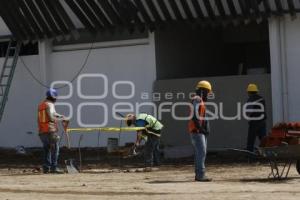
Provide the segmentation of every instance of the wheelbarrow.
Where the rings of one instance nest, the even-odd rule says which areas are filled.
[[[248,157],[259,159],[267,160],[270,166],[271,171],[268,176],[268,178],[279,179],[287,179],[290,171],[291,165],[296,162],[296,169],[299,175],[300,173],[300,145],[293,145],[283,144],[282,146],[270,147],[259,147],[258,146],[257,151],[253,152],[247,150],[237,149],[227,149],[230,151],[238,152],[243,154]]]

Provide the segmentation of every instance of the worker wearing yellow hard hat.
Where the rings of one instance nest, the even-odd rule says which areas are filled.
[[[254,151],[255,141],[258,136],[259,141],[260,140],[264,137],[266,136],[266,121],[267,117],[266,112],[266,104],[264,98],[260,95],[258,94],[259,90],[257,85],[254,83],[250,83],[247,87],[248,99],[246,108],[248,112],[247,111],[248,124],[249,122],[248,129],[247,146],[247,150],[251,151],[252,152]]]
[[[188,124],[188,131],[190,134],[191,142],[193,146],[194,150],[195,164],[195,181],[206,182],[211,181],[211,179],[206,177],[205,172],[205,162],[207,150],[207,137],[210,131],[209,128],[209,124],[206,118],[206,108],[205,103],[207,99],[208,94],[212,92],[212,88],[211,83],[205,80],[197,82],[196,89],[196,95],[192,99],[192,101],[191,118]]]
[[[249,93],[253,92],[257,93],[259,90],[258,91],[258,86],[256,84],[250,83],[247,88],[247,91],[248,93],[251,92]]]

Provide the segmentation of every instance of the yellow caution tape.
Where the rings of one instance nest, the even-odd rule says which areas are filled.
[[[144,127],[112,127],[100,127],[98,128],[67,128],[66,130],[68,133],[73,132],[105,132],[126,132],[139,131],[147,129]]]

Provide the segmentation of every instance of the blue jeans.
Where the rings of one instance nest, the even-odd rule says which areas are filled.
[[[42,133],[44,134],[39,134],[40,139],[43,145],[44,155],[43,171],[55,170],[57,168],[59,153],[59,142],[57,138],[56,140],[56,133]]]
[[[204,177],[205,175],[205,162],[207,150],[207,137],[203,134],[200,133],[196,134],[190,134],[192,144],[194,148],[194,153],[195,171],[195,178],[200,179]]]
[[[258,137],[260,141],[263,137],[267,136],[266,135],[266,121],[264,120],[262,121],[253,121],[249,122],[248,132],[247,143],[247,150],[253,152],[254,150],[254,148],[256,137]]]
[[[159,137],[154,136],[150,135],[147,137],[147,141],[145,145],[145,155],[144,153],[145,159],[145,163],[146,167],[150,167],[154,165],[159,165],[160,163],[160,157],[159,144],[160,142]]]

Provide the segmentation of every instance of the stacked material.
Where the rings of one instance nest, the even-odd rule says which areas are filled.
[[[262,139],[261,142],[260,146],[263,147],[272,147],[286,145],[296,145],[300,144],[300,122],[292,122],[288,123],[277,123],[271,130],[271,131],[268,136]]]

